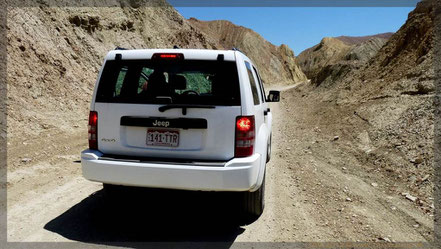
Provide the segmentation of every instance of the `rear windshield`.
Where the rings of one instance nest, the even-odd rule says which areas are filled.
[[[121,60],[119,61],[107,61],[104,68],[100,81],[96,98],[96,102],[119,103],[160,104],[187,104],[210,105],[220,105],[233,106],[240,105],[240,94],[238,76],[236,62],[220,61],[184,60],[180,61],[167,62],[155,60]]]

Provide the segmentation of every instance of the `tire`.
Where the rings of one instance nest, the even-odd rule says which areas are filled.
[[[246,225],[250,224],[257,220],[260,217],[264,210],[264,203],[265,181],[265,174],[263,180],[261,187],[256,191],[254,192],[244,192],[242,198],[242,215],[241,224]]]
[[[267,153],[266,162],[267,163],[269,162],[271,158],[271,154],[272,150],[271,148],[272,142],[272,134],[270,134],[269,141],[267,149]]]

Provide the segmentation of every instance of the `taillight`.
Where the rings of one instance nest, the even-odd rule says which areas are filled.
[[[250,156],[254,153],[255,131],[255,120],[254,116],[240,116],[236,118],[235,146],[235,157],[245,157]]]
[[[88,133],[89,149],[97,150],[98,148],[97,135],[97,131],[98,113],[95,111],[90,111],[89,118],[88,129]]]
[[[160,59],[165,60],[182,60],[184,59],[184,55],[181,53],[156,53],[152,55],[152,60],[156,60]]]
[[[175,54],[160,54],[159,57],[162,58],[171,58],[169,59],[177,58],[177,55]]]

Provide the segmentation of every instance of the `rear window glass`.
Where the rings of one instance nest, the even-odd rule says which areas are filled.
[[[240,95],[238,75],[235,62],[221,61],[211,61],[189,60],[169,62],[154,60],[123,60],[121,61],[107,61],[104,68],[99,84],[96,98],[96,102],[119,103],[162,104],[177,104],[220,105],[232,106],[233,105],[240,105]]]

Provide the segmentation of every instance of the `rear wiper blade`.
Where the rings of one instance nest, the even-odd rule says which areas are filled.
[[[215,109],[215,106],[205,105],[201,105],[183,104],[170,104],[159,107],[158,109],[160,112],[164,112],[168,110],[173,109],[182,108],[182,114],[185,115],[187,114],[187,108],[191,108],[206,109]]]

